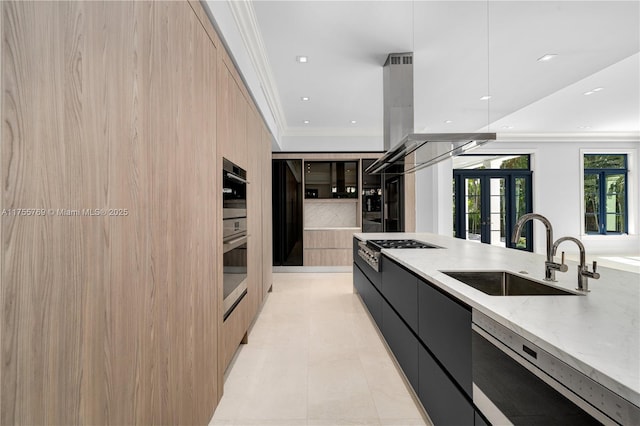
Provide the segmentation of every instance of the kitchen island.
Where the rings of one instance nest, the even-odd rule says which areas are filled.
[[[588,281],[590,292],[586,295],[564,296],[490,296],[445,274],[440,271],[488,270],[507,271],[543,282],[545,256],[482,244],[431,234],[386,233],[381,234],[354,234],[361,242],[370,239],[413,239],[441,247],[441,249],[383,249],[382,254],[395,268],[395,263],[447,296],[473,311],[489,318],[527,340],[631,404],[634,411],[640,404],[640,274],[606,268],[599,268],[601,279]],[[577,262],[566,261],[569,269],[566,273],[557,272],[554,286],[570,291],[575,289],[577,282]],[[411,321],[403,320],[411,329]],[[354,275],[358,266],[354,266]],[[372,287],[381,287],[374,283]],[[414,333],[418,337],[418,329]]]

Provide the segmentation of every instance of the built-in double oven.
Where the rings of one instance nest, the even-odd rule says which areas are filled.
[[[223,284],[223,303],[225,320],[246,294],[247,289],[247,186],[246,171],[226,159],[223,159]]]

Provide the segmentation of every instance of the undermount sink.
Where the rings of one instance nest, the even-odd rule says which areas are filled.
[[[558,288],[505,271],[440,271],[443,273],[476,289],[492,296],[544,295],[578,295],[576,293]]]

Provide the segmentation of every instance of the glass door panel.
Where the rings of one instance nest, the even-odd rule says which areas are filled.
[[[489,185],[490,190],[489,199],[489,213],[488,222],[485,218],[485,224],[489,233],[488,242],[493,245],[505,247],[507,238],[505,226],[506,219],[505,186],[506,178],[489,178]]]
[[[466,239],[472,241],[481,242],[482,224],[482,213],[481,209],[482,205],[482,187],[480,178],[465,178],[465,186],[466,190],[465,203],[466,208],[465,213],[465,223]]]
[[[522,216],[530,211],[528,204],[528,200],[529,196],[527,188],[528,186],[527,178],[521,177],[516,177],[514,180],[515,214],[515,219],[514,223]],[[525,249],[532,245],[528,238],[529,233],[527,228],[525,228],[525,232],[522,232],[519,241],[516,242],[516,248]],[[530,223],[524,226],[530,226]]]

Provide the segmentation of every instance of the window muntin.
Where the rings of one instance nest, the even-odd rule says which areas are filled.
[[[627,232],[627,156],[623,154],[584,154],[584,208],[585,214],[584,221],[586,234],[622,234]]]

